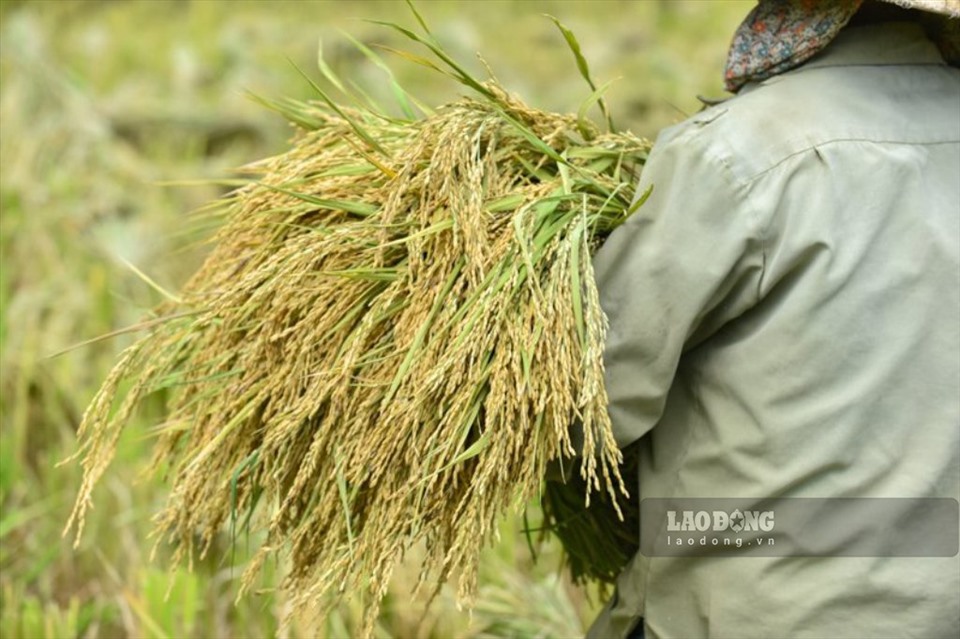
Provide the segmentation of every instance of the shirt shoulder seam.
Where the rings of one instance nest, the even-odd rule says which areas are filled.
[[[884,140],[875,138],[855,137],[847,137],[843,138],[832,138],[799,148],[783,156],[769,166],[749,175],[742,177],[744,185],[754,182],[795,157],[814,151],[829,145],[852,142],[859,142],[905,146],[934,146],[956,144],[960,144],[960,138],[953,140],[922,141]],[[727,166],[728,170],[733,172],[732,167]]]

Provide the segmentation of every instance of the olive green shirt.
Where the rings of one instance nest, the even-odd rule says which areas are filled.
[[[653,184],[652,196],[636,215],[611,236],[595,257],[596,277],[610,325],[605,360],[611,417],[621,446],[642,438],[640,497],[960,497],[960,71],[949,67],[915,24],[899,23],[846,29],[824,51],[799,68],[757,84],[660,134],[637,192]],[[960,564],[957,557],[650,557],[638,554],[619,580],[618,591],[591,630],[592,637],[623,637],[643,617],[648,637],[782,638],[957,637],[960,632]]]

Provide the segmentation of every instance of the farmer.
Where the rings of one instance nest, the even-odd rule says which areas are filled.
[[[653,185],[652,195],[639,214],[612,234],[595,258],[596,275],[610,326],[605,359],[610,412],[620,446],[640,445],[640,498],[746,498],[776,502],[788,498],[898,498],[890,509],[907,508],[919,498],[960,498],[960,73],[957,69],[960,0],[762,0],[735,33],[724,78],[734,96],[661,133],[649,160],[638,193]],[[960,633],[960,561],[957,556],[891,556],[901,521],[881,509],[868,518],[849,516],[851,556],[789,554],[782,556],[713,556],[707,551],[680,556],[638,553],[618,579],[617,591],[589,632],[589,637],[782,638],[957,637]],[[950,514],[936,531],[956,540],[957,520]],[[930,539],[914,539],[918,555],[929,554]]]

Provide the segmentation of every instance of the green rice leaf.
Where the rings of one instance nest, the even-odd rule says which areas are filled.
[[[572,31],[560,22],[556,17],[547,15],[549,16],[545,16],[552,20],[563,36],[575,58],[577,67],[581,75],[595,93],[598,91],[590,73],[588,64],[583,54],[579,43]],[[608,127],[608,131],[614,131],[615,129],[612,119],[609,113],[605,102],[602,97],[598,97],[597,102],[607,122]]]
[[[310,85],[322,100],[347,123],[348,123],[358,136],[374,149],[384,155],[388,154],[381,145],[340,108],[312,78],[301,69],[291,60],[289,62],[297,71]]]
[[[323,42],[322,38],[318,38],[318,42],[317,65],[323,76],[343,94],[348,94],[339,77],[328,65],[323,55]]]
[[[409,94],[398,82],[392,70],[378,55],[363,43],[344,32],[340,32],[342,36],[352,43],[365,57],[386,74],[394,96],[405,117],[410,120],[415,120],[421,115],[430,112],[427,108]],[[420,109],[420,114],[415,111],[414,107]]]
[[[323,198],[308,194],[299,192],[262,182],[258,182],[259,185],[270,190],[288,195],[317,206],[324,209],[344,211],[350,213],[366,217],[375,214],[379,207],[374,205],[362,202],[338,200]]]
[[[579,129],[586,139],[592,139],[592,135],[589,134],[590,125],[588,124],[587,113],[594,104],[599,104],[602,111],[606,117],[606,108],[604,100],[604,95],[616,80],[610,80],[594,90],[582,103],[577,114],[579,125]],[[608,131],[614,130],[612,121],[608,119]]]
[[[409,30],[394,23],[372,20],[371,23],[391,28],[409,39],[426,47],[453,71],[453,77],[463,84],[469,87],[478,93],[492,100],[496,100],[496,95],[474,78],[441,48],[430,39],[426,39]]]

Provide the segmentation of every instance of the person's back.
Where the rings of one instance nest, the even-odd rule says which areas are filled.
[[[649,498],[960,498],[960,71],[949,67],[916,23],[888,23],[846,29],[819,55],[799,68],[744,88],[736,98],[712,107],[660,136],[640,190],[652,183],[654,191],[641,213],[599,251],[595,263],[603,304],[611,322],[606,360],[610,411],[621,446],[643,437],[639,496]],[[620,579],[617,597],[591,632],[595,636],[616,636],[642,616],[649,634],[659,637],[955,637],[960,629],[960,560],[956,557],[885,557],[882,549],[859,557],[799,557],[779,557],[638,556]],[[896,534],[859,525],[849,522],[866,536]]]

